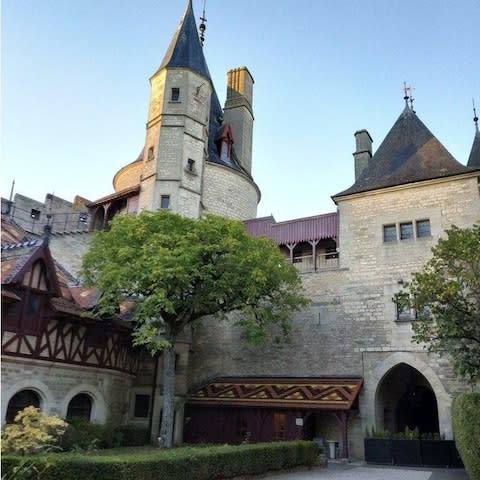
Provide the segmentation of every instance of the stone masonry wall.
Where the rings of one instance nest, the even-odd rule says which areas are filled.
[[[19,359],[2,356],[2,416],[4,420],[8,403],[12,396],[20,390],[29,389],[36,391],[41,399],[41,408],[48,414],[55,414],[65,418],[70,400],[79,393],[86,393],[93,399],[92,412],[92,421],[102,423],[107,422],[124,423],[128,410],[128,398],[126,394],[131,386],[133,376],[123,373],[90,367],[83,367],[25,359]]]
[[[364,385],[360,399],[361,409],[356,421],[362,423],[354,428],[358,435],[354,450],[359,457],[362,453],[361,436],[366,426],[375,424],[375,393],[384,375],[398,363],[405,362],[426,376],[436,395],[439,411],[441,433],[451,436],[449,409],[452,395],[465,389],[465,385],[453,376],[448,359],[427,355],[420,346],[411,343],[411,322],[397,322],[393,297],[409,279],[412,271],[419,270],[431,255],[431,248],[450,225],[469,226],[480,219],[480,205],[477,178],[458,178],[386,190],[380,193],[359,195],[339,202],[340,228],[340,269],[302,274],[303,284],[312,304],[302,312],[294,315],[291,343],[284,345],[270,343],[257,347],[248,346],[242,339],[240,330],[228,322],[205,321],[195,331],[189,383],[196,385],[216,377],[227,376],[363,376]],[[383,224],[430,219],[431,237],[383,243]]]
[[[250,219],[256,217],[257,207],[260,197],[260,192],[254,182],[238,172],[228,168],[208,162],[205,166],[204,176],[203,197],[203,203],[206,213],[213,213],[235,219],[242,220]]]

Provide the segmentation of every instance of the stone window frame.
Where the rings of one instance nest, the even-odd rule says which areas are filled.
[[[416,240],[418,239],[431,238],[431,224],[429,218],[421,218],[423,219],[411,220],[407,220],[399,222],[392,222],[383,224],[382,228],[383,240],[383,244],[391,244],[400,241]]]

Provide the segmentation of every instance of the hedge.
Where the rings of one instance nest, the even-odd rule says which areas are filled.
[[[257,475],[273,470],[285,469],[300,466],[312,466],[318,457],[318,447],[314,442],[298,441],[251,444],[234,446],[184,447],[168,450],[150,448],[126,449],[126,453],[122,453],[121,449],[99,451],[92,455],[73,453],[64,453],[45,455],[20,456],[6,455],[2,456],[2,472],[8,475],[17,464],[32,462],[38,470],[42,471],[41,480],[78,480],[80,474],[83,480],[166,480],[183,480],[188,477],[197,480],[208,480],[221,479],[243,475]],[[34,475],[23,478],[35,479]]]
[[[467,393],[459,395],[455,398],[452,404],[452,419],[456,445],[464,464],[465,468],[472,480],[480,480],[480,393]]]

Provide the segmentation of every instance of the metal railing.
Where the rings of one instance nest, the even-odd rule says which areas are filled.
[[[300,273],[307,273],[315,271],[330,270],[339,268],[339,252],[330,252],[328,253],[317,253],[315,262],[313,255],[294,256],[293,261],[294,266],[298,269]]]

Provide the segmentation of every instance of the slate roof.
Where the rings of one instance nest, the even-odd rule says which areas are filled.
[[[480,131],[478,127],[478,124],[476,124],[476,128],[475,135],[471,150],[468,161],[467,166],[476,168],[480,168]]]
[[[199,39],[195,18],[193,12],[192,1],[189,0],[186,10],[173,36],[168,48],[157,72],[162,69],[168,67],[174,67],[189,68],[204,76],[211,81],[211,78],[205,58],[203,54],[203,49]]]
[[[42,241],[37,239],[38,240],[29,240],[12,244],[4,245],[1,248],[1,262],[2,284],[9,284],[28,262],[31,257],[42,245]]]
[[[170,68],[174,67],[183,68],[188,68],[206,77],[212,86],[209,126],[208,157],[208,161],[222,165],[245,173],[236,160],[234,155],[230,158],[221,158],[218,151],[215,141],[221,128],[223,123],[224,113],[215,90],[203,52],[203,48],[200,42],[191,0],[189,0],[186,10],[175,32],[165,55],[156,73],[163,68]]]
[[[13,244],[26,241],[29,239],[25,230],[12,219],[2,215],[2,219],[1,220],[2,224],[1,229],[1,245]]]
[[[467,167],[458,162],[437,139],[410,108],[406,106],[363,172],[351,187],[335,195],[333,199],[343,196],[382,188],[455,175],[473,171],[472,167]]]

